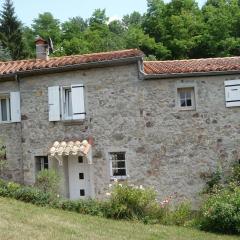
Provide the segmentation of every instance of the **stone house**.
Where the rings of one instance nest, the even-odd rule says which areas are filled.
[[[231,163],[239,160],[240,128],[240,57],[233,57],[191,60],[157,61],[143,62],[143,52],[135,49],[111,52],[53,58],[48,58],[46,42],[39,40],[37,44],[37,59],[33,60],[14,61],[0,63],[0,139],[5,143],[7,167],[5,177],[27,184],[34,184],[37,172],[46,168],[55,168],[61,176],[61,192],[63,196],[73,199],[89,197],[102,197],[108,184],[115,178],[146,186],[155,186],[160,198],[176,193],[179,199],[186,197],[196,201],[209,176],[219,167],[227,171]]]

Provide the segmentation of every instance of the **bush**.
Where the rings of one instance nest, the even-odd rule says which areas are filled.
[[[49,170],[45,169],[46,170],[43,170],[38,173],[35,186],[39,189],[45,193],[49,193],[53,195],[55,195],[57,194],[59,190],[59,186],[60,178],[57,173],[53,170]]]
[[[105,215],[110,218],[119,219],[136,219],[141,220],[147,223],[147,222],[152,221],[156,221],[163,216],[164,212],[164,208],[161,208],[159,204],[156,200],[156,192],[151,188],[147,188],[145,189],[141,186],[139,187],[126,184],[121,184],[115,183],[112,187],[111,191],[109,200],[106,204],[109,206],[104,209],[106,210]]]
[[[105,202],[101,202],[96,200],[89,199],[87,200],[78,200],[74,201],[70,200],[61,200],[55,203],[53,207],[62,209],[63,210],[75,212],[82,214],[85,214],[95,216],[105,216],[104,212],[105,212],[104,208],[105,204]]]
[[[205,202],[201,210],[202,215],[201,220],[201,229],[211,231],[226,233],[240,233],[240,187],[235,185],[231,185],[214,193],[210,195],[210,196]]]
[[[188,202],[182,202],[173,210],[171,211],[169,210],[163,218],[161,222],[162,224],[171,225],[184,226],[187,222],[191,220],[193,216],[190,203]]]

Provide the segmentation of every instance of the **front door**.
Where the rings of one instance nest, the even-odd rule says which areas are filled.
[[[90,178],[89,165],[86,158],[79,156],[69,156],[68,160],[69,178],[69,189],[70,199],[75,200],[80,199],[84,199],[91,196],[90,185]]]

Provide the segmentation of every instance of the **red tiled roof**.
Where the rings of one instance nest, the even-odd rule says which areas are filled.
[[[144,64],[144,70],[146,74],[168,74],[183,73],[206,72],[215,72],[240,70],[240,57],[225,57],[223,58],[215,58],[197,59],[183,60],[161,61],[145,61]]]
[[[9,74],[30,71],[44,69],[58,68],[60,67],[71,66],[89,63],[109,61],[134,57],[142,57],[144,53],[139,50],[135,49],[130,49],[128,50],[124,50],[108,52],[96,53],[90,54],[78,55],[59,57],[54,57],[47,60],[34,59],[30,60],[9,61],[7,62],[0,62],[0,75],[4,75]]]

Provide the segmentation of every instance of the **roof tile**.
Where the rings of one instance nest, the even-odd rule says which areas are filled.
[[[236,71],[240,70],[240,57],[225,57],[223,58],[215,58],[197,59],[183,60],[161,61],[145,61],[144,64],[144,70],[146,74],[171,74],[184,73],[203,72],[207,72],[230,71]]]
[[[80,55],[57,57],[50,58],[47,60],[36,59],[26,60],[12,61],[4,62],[0,62],[0,75],[23,72],[24,71],[32,71],[38,69],[46,69],[58,67],[62,67],[70,65],[75,65],[94,62],[99,62],[108,61],[127,58],[134,57],[142,57],[143,53],[139,50],[135,49],[131,49],[127,50],[124,50],[108,52],[96,53]]]

